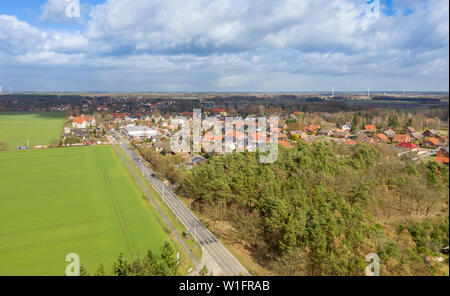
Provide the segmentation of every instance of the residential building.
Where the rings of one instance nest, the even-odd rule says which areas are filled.
[[[331,136],[333,135],[333,131],[328,129],[322,129],[318,131],[316,135],[319,136]]]
[[[388,142],[390,141],[388,137],[384,134],[380,133],[381,134],[377,134],[373,137],[380,142]]]
[[[430,147],[438,147],[440,145],[440,141],[436,138],[432,137],[433,138],[428,138],[424,139],[423,144],[422,142],[423,146]]]
[[[420,147],[416,145],[408,142],[402,142],[404,143],[400,143],[395,147],[399,147],[407,149],[413,149],[411,150],[417,149]]]
[[[416,130],[412,127],[406,127],[405,129],[405,133],[412,135],[410,134],[415,133],[416,133]]]
[[[406,142],[407,143],[411,142],[411,136],[406,134],[398,134],[393,138],[392,142],[397,143],[402,143]]]
[[[341,129],[343,130],[350,131],[352,129],[352,125],[349,123],[345,123],[342,127]]]
[[[422,139],[423,139],[423,135],[419,132],[413,132],[411,133],[410,134],[411,138],[414,140],[418,141]]]
[[[423,135],[425,138],[429,138],[437,136],[437,132],[433,129],[427,129],[424,133],[423,131]]]
[[[376,132],[376,126],[372,125],[365,125],[365,131]]]
[[[122,129],[123,133],[130,138],[150,138],[157,135],[158,134],[157,130],[150,128],[146,126],[127,126],[123,128]]]
[[[94,117],[90,115],[86,116],[82,115],[82,116],[75,117],[73,120],[72,125],[73,128],[83,128],[92,127],[96,125],[96,121]]]
[[[389,138],[392,139],[396,136],[396,132],[394,130],[390,129],[389,129],[385,131],[384,130],[384,134]]]

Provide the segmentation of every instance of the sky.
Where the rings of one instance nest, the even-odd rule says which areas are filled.
[[[382,91],[449,91],[449,2],[444,0],[155,0],[18,0],[14,1],[0,1],[0,85],[4,90],[23,91],[87,92],[91,91],[132,92],[274,92],[317,91],[360,91],[368,89]],[[67,11],[67,7],[76,7],[77,1],[81,4],[79,17],[73,17],[76,10]]]

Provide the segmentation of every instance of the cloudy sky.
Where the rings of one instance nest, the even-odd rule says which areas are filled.
[[[368,4],[363,0],[80,0],[80,17],[72,17],[77,10],[66,11],[75,0],[20,0],[0,2],[0,85],[5,90],[12,86],[14,91],[138,91],[142,92],[173,91],[322,91],[335,87],[336,91],[363,90],[404,90],[449,91],[449,0],[380,0],[380,14],[367,12]]]

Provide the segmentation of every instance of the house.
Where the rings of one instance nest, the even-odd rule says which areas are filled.
[[[405,129],[405,133],[412,135],[410,134],[415,133],[416,133],[416,130],[412,127],[406,127]]]
[[[96,124],[95,118],[92,116],[91,115],[85,116],[82,115],[82,116],[75,117],[73,120],[72,125],[73,128],[85,128],[95,126]]]
[[[345,141],[345,144],[348,145],[355,145],[358,143],[356,141],[349,139]]]
[[[410,135],[413,140],[417,140],[417,141],[422,139],[423,137],[423,135],[419,132],[414,132],[410,133]]]
[[[207,132],[203,137],[203,141],[206,142],[214,142],[218,141],[222,142],[223,138],[223,136],[221,135],[216,135],[212,132]],[[258,134],[254,134],[256,135],[256,139]]]
[[[449,155],[449,146],[448,146],[444,148],[442,148],[438,151],[436,156],[439,157],[447,157],[448,159]]]
[[[231,131],[233,132],[227,132],[226,137],[228,136],[232,136],[233,137],[233,141],[241,140],[245,139],[245,133],[235,130]]]
[[[424,133],[423,131],[423,135],[425,138],[429,138],[437,136],[437,132],[433,129],[427,129]]]
[[[440,135],[436,137],[441,143],[448,143],[448,137],[444,135]]]
[[[229,111],[225,109],[221,109],[217,108],[216,109],[212,109],[208,110],[209,112],[210,113],[211,113],[222,116],[227,116],[228,112]]]
[[[374,132],[376,132],[376,126],[372,125],[365,125],[365,131]]]
[[[436,157],[436,161],[440,163],[444,164],[448,166],[449,164],[449,148],[448,146],[444,148],[442,148],[437,152]]]
[[[396,136],[396,132],[394,130],[390,129],[389,129],[385,131],[384,130],[384,134],[389,138],[392,139]]]
[[[208,160],[203,157],[199,155],[193,155],[190,159],[190,164],[194,165],[200,163],[205,162]]]
[[[400,143],[395,147],[399,147],[407,149],[417,149],[420,147],[416,145],[408,142],[409,143],[405,142],[402,142],[404,143]]]
[[[436,157],[436,161],[439,163],[449,166],[449,158],[447,157]]]
[[[352,125],[349,123],[345,123],[342,127],[341,129],[346,131],[350,131],[352,129]]]
[[[316,132],[319,128],[320,130],[320,125],[309,125],[306,130],[308,132]]]
[[[322,129],[318,131],[316,135],[319,136],[331,136],[333,135],[333,131],[328,129]]]
[[[411,142],[411,136],[410,136],[406,134],[397,134],[392,140],[392,142],[397,143],[401,143],[405,142],[407,143]]]
[[[430,147],[438,147],[440,145],[440,141],[436,138],[432,137],[433,138],[427,138],[422,142],[423,146]]]
[[[339,138],[345,138],[349,137],[348,131],[346,130],[335,130],[333,136]]]
[[[379,141],[380,142],[388,142],[390,141],[388,137],[384,134],[380,133],[381,134],[377,134],[374,136],[375,140]]]

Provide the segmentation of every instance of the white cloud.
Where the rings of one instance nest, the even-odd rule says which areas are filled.
[[[41,32],[27,23],[19,20],[14,16],[4,15],[0,15],[0,51],[5,53],[14,54],[21,54],[29,51],[39,46],[44,39]]]
[[[40,21],[55,22],[82,22],[82,12],[88,7],[85,5],[81,5],[79,0],[51,0],[47,0],[41,7],[42,12],[40,16]],[[72,4],[78,5],[79,13],[80,13],[79,17],[69,17],[67,14],[68,7],[74,9],[76,8]],[[71,13],[75,13],[75,10],[71,10],[70,14]],[[75,2],[74,1],[79,1]]]
[[[425,1],[395,1],[396,16],[383,15],[379,18],[364,17],[364,0],[283,0],[273,1],[251,0],[154,0],[150,1],[109,0],[90,9],[90,20],[86,22],[86,29],[80,32],[60,32],[37,29],[13,16],[0,15],[0,61],[6,60],[11,67],[50,67],[49,75],[68,69],[74,78],[74,89],[83,87],[83,76],[87,86],[95,85],[100,91],[121,88],[125,90],[227,90],[304,90],[329,88],[331,84],[345,86],[349,89],[366,89],[369,83],[374,88],[391,88],[397,85],[397,89],[417,87],[448,89],[448,2],[443,0]],[[59,16],[65,17],[65,0],[48,0],[44,5],[41,20],[58,21]],[[406,17],[401,14],[408,7],[414,12]],[[66,81],[64,87],[71,83]]]

